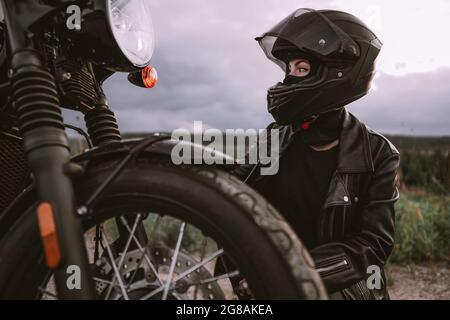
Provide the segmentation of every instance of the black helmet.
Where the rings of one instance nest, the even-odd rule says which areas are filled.
[[[268,95],[269,111],[280,125],[289,125],[342,107],[364,96],[368,93],[374,72],[374,63],[383,45],[372,31],[358,18],[345,12],[330,10],[299,9],[283,20],[268,32],[257,38],[267,57],[279,65],[287,73],[289,53],[300,53],[320,62],[318,69],[308,78],[293,84],[280,83],[270,89]]]

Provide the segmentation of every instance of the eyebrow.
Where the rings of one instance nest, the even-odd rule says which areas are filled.
[[[311,63],[307,60],[301,60],[297,62],[293,65],[296,67],[300,66],[303,63],[307,64],[308,69],[309,68],[311,68]],[[305,67],[306,67],[306,66],[302,66]]]
[[[311,64],[309,60],[307,59],[297,58],[299,59],[294,59],[290,61],[290,63],[293,63],[294,60],[296,61],[295,64],[302,63],[306,63]]]

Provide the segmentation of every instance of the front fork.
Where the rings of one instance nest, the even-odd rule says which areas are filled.
[[[11,61],[12,73],[11,77],[14,95],[14,106],[18,116],[20,129],[23,136],[24,146],[28,163],[30,167],[41,204],[38,210],[38,219],[48,265],[52,268],[54,272],[58,296],[62,299],[93,299],[96,295],[90,275],[88,257],[85,249],[83,231],[81,220],[76,214],[74,191],[70,176],[80,171],[75,164],[71,163],[69,145],[62,118],[56,86],[53,77],[43,66],[38,52],[31,49],[21,49],[14,53]]]
[[[48,265],[53,269],[58,297],[62,299],[96,299],[96,294],[89,270],[89,263],[85,247],[81,218],[76,213],[74,190],[70,176],[81,170],[71,163],[69,145],[63,122],[57,89],[54,78],[46,69],[38,51],[34,50],[30,28],[27,24],[35,21],[51,9],[36,1],[1,0],[8,32],[8,40],[11,59],[10,64],[11,68],[10,75],[14,105],[23,139],[28,164],[32,173],[41,205],[36,211]]]
[[[0,0],[2,6],[8,33],[9,52],[11,57],[11,78],[14,105],[18,118],[27,159],[35,184],[41,204],[37,210],[37,214],[48,265],[53,269],[59,298],[66,299],[93,299],[97,297],[89,270],[89,263],[85,247],[81,219],[76,212],[74,192],[71,177],[83,170],[71,162],[68,139],[65,132],[57,89],[54,78],[46,69],[38,51],[34,50],[32,27],[34,23],[51,15],[52,10],[60,10],[58,6],[51,3],[70,3],[74,0],[64,0],[49,2],[30,0]],[[114,116],[108,109],[106,101],[101,100],[86,117],[86,123],[94,144],[98,146],[121,140]],[[146,242],[145,230],[141,224],[139,231],[139,239]],[[121,235],[125,234],[125,230],[120,230]]]

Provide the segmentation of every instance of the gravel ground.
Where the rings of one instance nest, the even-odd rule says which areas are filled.
[[[418,265],[414,264],[401,266],[397,265],[390,266],[388,270],[388,274],[391,279],[393,279],[393,284],[389,290],[392,300],[450,300],[450,262],[435,264],[422,264]]]

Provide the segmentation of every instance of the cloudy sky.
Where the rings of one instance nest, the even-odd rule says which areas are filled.
[[[381,0],[377,1],[343,0],[226,0],[151,0],[156,38],[156,49],[152,64],[158,69],[160,81],[156,88],[149,90],[133,87],[123,74],[116,75],[106,83],[106,90],[112,107],[117,114],[123,131],[139,131],[172,130],[178,128],[193,128],[193,121],[202,120],[207,126],[220,129],[233,128],[264,128],[272,120],[266,110],[266,89],[283,78],[281,70],[274,64],[267,60],[254,39],[299,7],[340,9],[355,14],[368,24],[385,44],[378,62],[378,73],[370,95],[351,105],[349,109],[374,129],[385,133],[427,135],[450,135],[450,45],[447,34],[450,29],[450,0]]]

